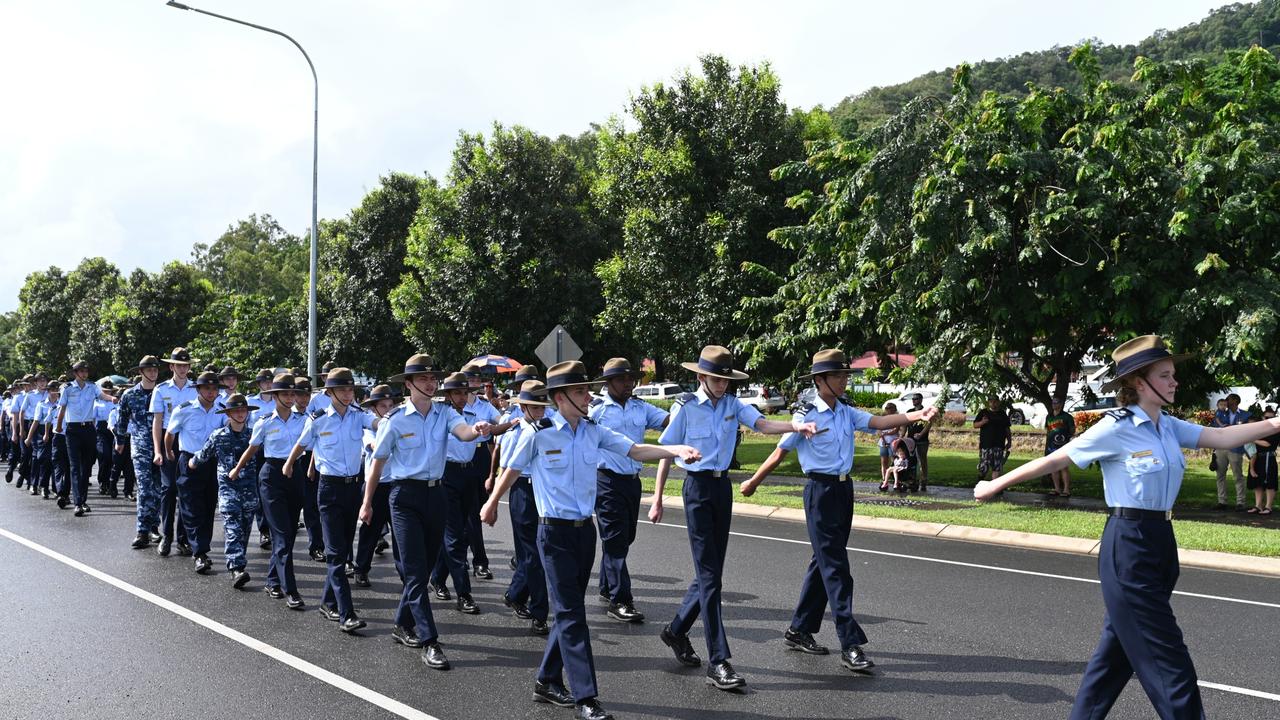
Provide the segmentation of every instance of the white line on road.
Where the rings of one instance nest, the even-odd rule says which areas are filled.
[[[319,680],[338,689],[408,720],[440,720],[435,717],[345,678],[193,611],[41,545],[0,528],[0,535],[45,555],[72,568],[135,596]]]

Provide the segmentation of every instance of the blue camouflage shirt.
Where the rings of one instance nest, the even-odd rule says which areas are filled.
[[[134,452],[153,453],[152,423],[153,414],[150,409],[152,390],[145,389],[139,384],[126,390],[121,396],[118,404],[119,412],[113,432],[118,436],[128,435],[131,439]]]
[[[238,480],[233,482],[228,479],[228,475],[250,444],[251,430],[246,424],[239,432],[233,431],[229,425],[213,431],[193,459],[198,466],[213,460],[217,463],[217,480],[220,485],[229,485],[237,487],[253,487],[258,476],[257,469],[257,456],[249,462],[238,476]]]

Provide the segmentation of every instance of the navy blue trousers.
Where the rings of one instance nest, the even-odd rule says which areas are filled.
[[[51,481],[53,486],[61,497],[67,498],[70,492],[71,476],[65,435],[53,434],[50,443],[47,443],[44,453],[42,487],[48,487]]]
[[[341,620],[349,619],[354,610],[351,592],[344,566],[353,546],[363,487],[359,480],[343,483],[343,479],[321,476],[318,482],[317,494],[318,510],[324,538],[324,551],[327,569],[327,577],[322,603],[330,607],[337,607]]]
[[[72,504],[77,506],[86,504],[89,478],[96,460],[96,448],[97,440],[95,424],[65,423],[65,439],[70,467]]]
[[[507,597],[514,601],[525,603],[533,618],[544,621],[548,618],[549,604],[545,573],[537,547],[538,515],[531,483],[529,477],[520,477],[512,485],[508,495],[514,550],[517,564],[506,592]]]
[[[585,608],[585,597],[595,556],[596,530],[589,520],[579,527],[539,525],[537,536],[538,548],[546,574],[554,620],[536,679],[544,683],[562,683],[565,673],[575,701],[579,703],[598,694],[596,677]]]
[[[24,478],[30,481],[37,479],[37,475],[34,471],[33,464],[33,459],[35,455],[35,451],[34,447],[36,443],[43,443],[42,439],[37,440],[34,437],[31,445],[26,444],[26,434],[21,435],[21,445],[19,455],[18,469],[20,477]],[[25,426],[29,428],[32,421],[27,421]],[[42,430],[37,429],[37,433],[42,433]]]
[[[297,593],[297,585],[294,573],[293,551],[297,534],[297,523],[303,504],[305,467],[295,465],[293,477],[284,476],[282,459],[265,458],[259,473],[259,493],[264,515],[269,525],[272,549],[266,581],[267,587],[280,587],[287,593]]]
[[[380,482],[375,489],[372,505],[372,516],[369,524],[360,524],[358,531],[358,543],[354,563],[357,572],[368,574],[370,570],[377,543],[390,522],[390,514],[389,495],[394,483]],[[393,533],[391,539],[391,546],[397,569],[399,573],[399,551]]]
[[[608,596],[613,603],[633,603],[632,588],[626,561],[630,546],[635,540],[641,497],[641,483],[638,475],[624,475],[600,469],[597,473],[597,490],[596,513],[601,549],[601,569],[599,575],[600,594]]]
[[[303,523],[308,535],[308,550],[324,551],[325,545],[318,504],[318,484],[319,474],[314,480],[307,476],[307,470],[310,466],[311,460],[311,453],[302,453],[295,464],[302,469],[300,472],[304,479],[304,490],[302,514]]]
[[[483,537],[483,524],[480,520],[479,509],[487,500],[489,494],[484,487],[491,461],[492,441],[479,444],[468,468],[472,481],[471,489],[475,496],[475,511],[468,516],[467,523],[468,546],[471,551],[473,566],[488,567],[489,563]]]
[[[178,478],[177,461],[170,461],[165,459],[160,466],[160,521],[162,537],[173,542],[176,537],[179,542],[186,542],[187,533],[181,514],[177,512],[178,498],[177,482]]]
[[[1099,553],[1099,575],[1106,614],[1099,644],[1088,663],[1070,716],[1071,720],[1094,720],[1105,717],[1129,680],[1135,673],[1159,717],[1164,720],[1205,718],[1194,667],[1169,602],[1180,571],[1172,524],[1162,519],[1133,519],[1110,517],[1104,530]]]
[[[218,501],[218,486],[215,464],[211,462],[205,463],[194,470],[189,469],[187,463],[193,457],[192,453],[180,451],[176,468],[178,473],[177,481],[178,497],[186,541],[195,556],[207,555],[210,549]]]
[[[28,468],[28,472],[23,474],[27,477],[32,488],[40,487],[46,489],[50,488],[51,465],[49,462],[52,450],[51,443],[45,443],[43,439],[43,431],[37,427],[37,433],[30,446],[24,445],[24,461]],[[56,493],[60,493],[60,488],[56,485],[51,488]]]
[[[432,575],[432,583],[443,587],[446,574],[453,579],[455,593],[470,595],[472,589],[467,568],[466,554],[469,547],[469,517],[479,513],[478,496],[474,488],[474,480],[468,466],[447,461],[442,482],[448,510],[445,519],[443,545]]]
[[[695,575],[670,626],[672,631],[678,634],[687,634],[698,617],[702,616],[709,661],[713,663],[728,660],[731,656],[723,623],[721,601],[721,579],[726,555],[732,516],[732,489],[728,478],[717,473],[715,477],[709,474],[698,477],[688,476],[683,485],[683,499]]]
[[[853,580],[851,576],[847,550],[853,512],[854,495],[852,483],[811,477],[804,489],[804,505],[808,532],[813,551],[801,588],[800,596],[791,625],[793,629],[814,634],[818,632],[828,604],[831,608],[842,650],[867,643],[867,637],[852,615]]]
[[[389,497],[392,532],[400,553],[399,567],[404,583],[396,615],[396,625],[413,629],[424,644],[434,643],[439,639],[426,589],[433,566],[440,555],[447,509],[444,489],[441,483],[428,487],[427,482],[419,480],[398,480],[393,485]]]
[[[97,478],[100,488],[110,488],[115,458],[114,448],[115,440],[105,421],[98,421],[95,426],[95,452],[97,463]]]

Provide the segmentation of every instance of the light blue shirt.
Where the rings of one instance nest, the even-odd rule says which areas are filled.
[[[472,425],[481,420],[491,423],[497,423],[499,414],[491,404],[472,395],[464,407],[461,415],[465,424]],[[467,463],[473,459],[477,448],[487,440],[487,436],[482,436],[468,442],[461,441],[451,434],[448,436],[447,459],[452,462],[459,463]]]
[[[25,419],[29,421],[35,419],[35,412],[38,405],[46,401],[48,394],[47,390],[42,391],[29,391],[24,399],[21,411]]]
[[[372,429],[364,429],[362,433],[363,470],[366,476],[373,462],[373,448],[376,441],[377,431]],[[392,482],[389,477],[384,479],[380,479],[380,483]],[[386,424],[385,421],[378,427],[381,427]]]
[[[571,520],[582,520],[590,518],[595,508],[597,490],[596,471],[602,450],[626,455],[634,443],[623,435],[582,418],[574,429],[561,415],[550,419],[551,426],[539,430],[527,420],[522,421],[523,428],[507,466],[531,477],[539,516]]]
[[[514,453],[524,429],[528,427],[528,423],[524,421],[524,416],[522,412],[517,418],[516,413],[519,408],[514,408],[502,416],[501,422],[510,422],[514,423],[508,431],[496,438],[496,443],[500,449],[498,466],[500,470],[509,467],[510,461],[510,456]]]
[[[452,406],[442,402],[433,402],[426,415],[419,413],[411,401],[405,400],[403,404],[392,410],[379,426],[374,446],[374,458],[386,460],[382,474],[396,481],[409,479],[424,480],[436,480],[443,476],[447,443],[454,429],[465,423],[462,417]]]
[[[119,423],[119,408],[117,404],[112,404],[109,410],[107,421],[108,423],[108,428],[114,434],[116,428]],[[123,436],[118,440],[123,441]]]
[[[341,415],[331,406],[317,417],[307,417],[297,444],[305,450],[314,451],[314,461],[318,474],[347,477],[358,474],[361,470],[361,459],[364,431],[373,427],[375,416],[355,406],[348,407],[345,414]]]
[[[102,399],[94,401],[94,422],[110,422],[116,404],[106,399]]]
[[[692,396],[681,396],[673,406],[670,422],[658,440],[664,445],[679,444],[689,445],[699,450],[702,457],[698,462],[688,462],[678,458],[675,463],[687,471],[708,471],[719,472],[727,470],[732,461],[738,423],[753,430],[756,422],[763,416],[753,406],[743,403],[734,395],[726,394],[714,406],[701,386]]]
[[[302,433],[305,423],[303,415],[291,411],[287,419],[282,419],[274,409],[270,414],[262,417],[254,424],[250,439],[250,446],[262,446],[264,455],[268,458],[286,460]]]
[[[809,407],[793,415],[793,422],[813,422],[819,433],[807,439],[801,434],[793,432],[785,434],[777,445],[780,449],[796,451],[803,472],[843,475],[850,471],[853,464],[855,431],[870,432],[869,423],[873,416],[869,413],[838,401],[834,408],[828,406],[819,394]]]
[[[215,400],[206,411],[198,399],[181,403],[174,411],[166,426],[166,430],[177,438],[178,449],[183,452],[194,454],[199,452],[204,446],[210,434],[226,423],[225,415],[217,413],[219,405]]]
[[[247,405],[259,407],[255,410],[251,410],[247,419],[247,426],[251,428],[256,424],[258,420],[271,414],[275,408],[275,403],[271,395],[265,398],[258,394],[252,395],[246,397]]]
[[[310,416],[314,416],[316,413],[323,412],[332,406],[332,400],[328,393],[322,391],[313,395],[306,407],[305,411]]]
[[[177,388],[172,378],[156,385],[152,393],[150,405],[148,409],[152,414],[161,413],[161,427],[167,428],[170,421],[173,410],[180,405],[188,401],[198,401],[198,393],[192,379],[188,378],[182,388]]]
[[[598,424],[623,434],[634,443],[643,443],[646,429],[661,430],[669,414],[642,399],[632,397],[624,405],[619,405],[609,393],[605,391],[601,401],[593,406],[589,411],[589,417]],[[634,475],[639,473],[643,464],[628,457],[605,450],[601,454],[599,468],[625,475]]]
[[[1180,489],[1186,464],[1181,448],[1196,448],[1204,427],[1162,413],[1157,427],[1139,406],[1133,405],[1126,408],[1132,415],[1119,417],[1124,411],[1110,411],[1093,426],[1063,447],[1071,460],[1082,469],[1097,461],[1102,471],[1107,506],[1163,511],[1171,510]]]
[[[76,380],[63,385],[58,402],[58,407],[66,407],[64,422],[68,423],[81,422],[95,422],[94,402],[99,399],[105,397],[100,387],[95,383],[87,381],[81,386]]]
[[[58,406],[46,399],[38,404],[35,410],[34,421],[39,424],[53,424],[56,419]],[[64,433],[54,433],[58,435]]]

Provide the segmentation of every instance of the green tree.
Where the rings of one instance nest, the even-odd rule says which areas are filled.
[[[0,375],[7,379],[11,383],[13,379],[19,378],[26,372],[24,363],[22,363],[16,351],[18,318],[16,312],[0,313]]]
[[[216,294],[211,282],[190,265],[173,260],[155,274],[138,269],[131,274],[123,293],[101,309],[99,316],[115,368],[132,368],[143,355],[151,354],[163,357],[175,347],[189,345],[194,336],[191,326],[193,319],[203,313]]]
[[[262,295],[225,294],[211,301],[191,323],[192,340],[189,345],[190,352],[203,362],[234,365],[243,373],[249,374],[260,368],[290,367],[305,366],[305,323],[296,322],[300,316],[305,318],[305,304],[299,297],[278,303]]]
[[[771,169],[802,154],[808,118],[790,113],[779,97],[779,81],[768,66],[734,68],[720,56],[703,57],[700,76],[685,71],[670,86],[660,83],[644,89],[628,104],[634,132],[618,117],[600,131],[599,174],[594,190],[606,212],[622,222],[623,246],[596,266],[606,304],[595,320],[598,327],[632,339],[643,352],[654,357],[661,378],[666,362],[693,356],[707,342],[728,344],[745,333],[746,325],[735,317],[738,301],[745,291],[771,289],[770,283],[792,263],[793,252],[768,242],[767,231],[801,217],[785,206],[786,195],[799,189],[771,179]],[[743,264],[748,261],[761,271],[744,277]]]
[[[70,311],[62,304],[67,279],[61,269],[52,266],[44,271],[37,271],[28,275],[19,293],[15,347],[19,362],[29,369],[44,369],[55,376],[68,365],[70,329]]]
[[[232,225],[212,244],[196,243],[193,249],[193,266],[223,291],[241,294],[260,294],[278,301],[288,298],[302,298],[306,292],[309,276],[309,248],[306,240],[287,233],[270,214],[261,216],[253,215]]]
[[[121,368],[114,365],[109,341],[102,328],[100,312],[122,294],[124,283],[116,266],[101,257],[84,259],[78,267],[67,275],[62,304],[69,312],[69,355],[72,360],[83,359],[90,364],[95,378]]]
[[[454,365],[480,352],[500,352],[530,363],[537,343],[558,322],[581,343],[590,363],[599,360],[590,330],[592,319],[601,307],[599,282],[588,269],[611,248],[591,199],[589,184],[578,169],[580,160],[565,143],[555,142],[521,127],[505,128],[496,124],[489,137],[463,133],[455,149],[447,186],[428,178],[422,188],[422,203],[410,233],[406,261],[408,271],[391,299],[394,313],[417,346]]]

